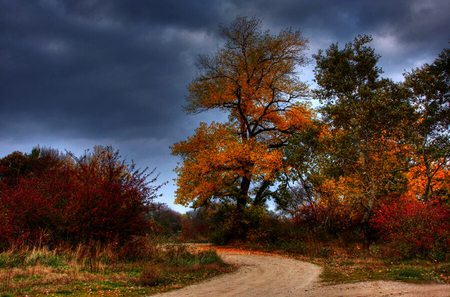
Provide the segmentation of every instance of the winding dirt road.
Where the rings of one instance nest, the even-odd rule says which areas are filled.
[[[370,282],[325,286],[319,283],[319,276],[322,270],[319,266],[289,258],[278,256],[259,255],[230,252],[218,252],[225,262],[241,267],[235,273],[223,275],[176,291],[155,295],[159,297],[180,296],[250,296],[306,296],[345,296],[349,297],[364,296],[407,296],[416,297],[420,296],[435,297],[450,297],[450,285],[419,285],[396,282]]]

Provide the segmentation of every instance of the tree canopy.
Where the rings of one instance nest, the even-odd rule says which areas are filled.
[[[411,185],[412,191],[421,196],[423,200],[427,201],[440,190],[442,182],[443,174],[442,169],[448,165],[448,159],[450,155],[450,136],[448,131],[450,123],[450,49],[445,49],[431,65],[428,64],[405,73],[405,86],[410,88],[412,92],[411,103],[415,106],[415,110],[418,120],[415,124],[414,129],[414,140],[412,144],[414,155],[414,167],[410,174],[410,178],[416,180],[421,180],[419,183],[420,193],[414,189],[418,187]]]
[[[187,97],[188,104],[184,109],[189,113],[197,113],[215,109],[228,113],[228,122],[224,123],[201,124],[194,136],[173,145],[172,154],[180,156],[183,161],[175,170],[178,175],[177,181],[176,202],[197,207],[207,204],[214,199],[229,200],[234,202],[241,208],[249,204],[262,205],[269,197],[273,197],[270,187],[278,174],[287,168],[284,162],[281,148],[287,144],[292,135],[310,125],[313,113],[307,105],[298,100],[307,97],[308,87],[298,78],[296,67],[306,65],[305,53],[308,41],[299,31],[283,30],[277,35],[271,35],[269,31],[261,32],[261,20],[239,17],[228,26],[219,25],[219,32],[225,43],[213,56],[200,55],[197,65],[199,72],[197,76],[188,87],[189,93]]]
[[[317,98],[325,104],[320,110],[325,122],[329,127],[329,133],[327,138],[328,170],[329,181],[333,181],[332,190],[336,193],[335,197],[362,207],[363,216],[361,222],[368,231],[368,223],[377,200],[386,193],[386,189],[399,180],[393,180],[397,172],[407,169],[408,158],[406,139],[409,129],[414,120],[414,110],[408,100],[409,93],[407,89],[387,79],[379,78],[382,71],[377,65],[379,57],[368,44],[373,40],[370,36],[358,36],[353,42],[346,44],[343,49],[339,49],[337,44],[333,44],[326,51],[324,56],[321,50],[318,55],[313,56],[316,60],[315,76],[318,88],[315,92]]]

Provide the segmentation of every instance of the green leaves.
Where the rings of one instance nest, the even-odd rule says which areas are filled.
[[[415,108],[415,115],[417,119],[414,126],[414,130],[412,134],[411,141],[414,148],[416,157],[414,161],[415,166],[424,167],[424,172],[426,176],[426,186],[422,195],[422,199],[427,201],[434,193],[432,186],[439,171],[443,168],[448,167],[448,159],[450,155],[450,137],[449,133],[450,117],[450,50],[445,48],[432,65],[426,64],[422,67],[413,70],[404,74],[405,78],[405,86],[412,90],[411,101]]]
[[[373,40],[371,36],[357,36],[354,41],[345,45],[345,49],[339,50],[338,44],[333,44],[326,51],[324,56],[323,51],[319,51],[318,55],[312,55],[316,61],[315,76],[315,80],[319,87],[316,93],[319,99],[328,104],[336,100],[346,100],[353,97],[359,97],[359,100],[363,100],[372,90],[376,88],[376,83],[382,70],[376,66],[380,56],[375,54],[372,48],[365,45]]]

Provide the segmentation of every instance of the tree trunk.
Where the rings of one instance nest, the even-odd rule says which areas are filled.
[[[250,186],[251,180],[248,178],[243,176],[240,189],[237,199],[237,208],[239,209],[243,209],[246,205],[247,203],[248,193]]]
[[[257,195],[256,193],[255,198],[253,204],[253,205],[257,206],[262,204],[264,196],[264,193],[266,189],[270,186],[271,182],[268,180],[264,180],[259,189],[258,190]]]
[[[423,156],[426,169],[426,183],[424,192],[422,196],[422,198],[424,201],[428,201],[430,197],[431,191],[431,183],[433,176],[432,177],[430,162],[429,162],[426,154],[423,155]]]
[[[373,209],[375,205],[375,200],[373,196],[369,201],[367,207],[365,207],[365,210],[361,223],[363,230],[364,241],[363,244],[364,249],[368,250],[370,246],[371,241],[370,226],[370,218],[373,211]]]
[[[247,232],[246,227],[243,223],[243,216],[247,203],[248,193],[250,186],[251,180],[245,177],[243,177],[240,190],[237,199],[236,203],[236,207],[235,220],[233,224],[234,226],[234,234],[238,240],[245,241]]]
[[[368,184],[370,188],[369,195],[369,199],[366,206],[364,206],[364,214],[361,223],[363,230],[363,234],[364,238],[363,247],[365,250],[369,250],[370,245],[371,241],[370,226],[370,220],[375,204],[377,196],[377,188],[372,175],[370,171],[366,169],[367,164],[366,163],[366,153],[367,149],[361,153],[362,163],[364,170],[364,175]]]

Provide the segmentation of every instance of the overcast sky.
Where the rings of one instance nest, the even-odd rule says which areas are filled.
[[[221,42],[217,30],[219,23],[228,24],[239,15],[262,19],[264,27],[276,35],[283,28],[300,29],[309,40],[309,57],[336,42],[343,46],[360,34],[371,34],[374,39],[372,46],[381,57],[380,65],[386,73],[382,75],[399,82],[404,71],[433,61],[444,48],[450,47],[450,1],[444,0],[181,0],[0,0],[0,158],[16,151],[29,153],[34,146],[49,147],[70,151],[78,155],[95,145],[111,145],[130,161],[134,160],[138,167],[156,167],[160,174],[159,182],[170,181],[160,192],[164,195],[158,200],[181,212],[186,212],[185,208],[174,205],[173,171],[179,158],[171,156],[169,146],[192,135],[199,122],[221,119],[222,114],[185,115],[181,109],[185,105],[186,87],[195,76],[195,62],[198,54],[213,54]],[[303,70],[302,78],[311,83],[313,64]]]

